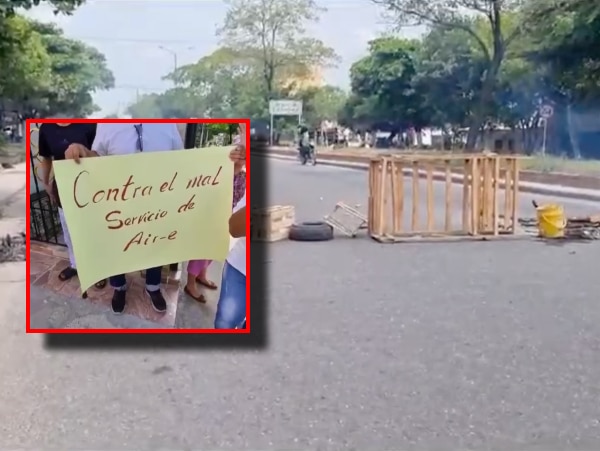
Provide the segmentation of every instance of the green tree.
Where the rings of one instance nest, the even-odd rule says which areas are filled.
[[[589,118],[596,117],[600,102],[600,6],[595,0],[573,0],[569,2],[553,2],[553,9],[542,17],[540,12],[548,8],[541,2],[532,2],[529,6],[530,24],[530,37],[533,44],[524,52],[544,78],[544,86],[555,107],[553,134],[556,145],[561,152],[569,149],[569,153],[576,158],[584,156],[600,158],[597,143],[600,138],[597,125],[595,133],[592,122],[588,119],[587,131],[581,131],[573,117],[580,113]]]
[[[3,21],[5,34],[11,36],[10,40],[2,45],[3,53],[0,62],[1,67],[0,74],[0,96],[6,108],[21,110],[23,105],[32,93],[48,89],[51,82],[51,60],[42,37],[36,31],[28,20],[21,16],[17,15],[8,18]]]
[[[341,111],[347,99],[347,93],[339,87],[327,85],[326,86],[309,88],[298,93],[303,103],[303,121],[312,127],[318,127],[324,120],[338,120]]]
[[[305,27],[308,23],[317,21],[322,9],[317,6],[314,0],[225,0],[228,8],[224,22],[218,32],[225,47],[235,49],[240,58],[252,60],[262,79],[262,94],[266,103],[277,96],[278,84],[285,76],[334,64],[337,59],[335,52],[318,40],[307,36]]]
[[[0,0],[0,17],[7,17],[13,15],[18,8],[29,9],[44,3],[50,4],[54,9],[55,14],[62,13],[70,14],[79,6],[83,4],[86,0]]]
[[[31,108],[35,108],[43,116],[49,116],[57,114],[65,114],[76,117],[81,117],[89,115],[96,111],[92,96],[95,91],[109,89],[114,86],[114,76],[107,66],[105,56],[96,49],[79,41],[67,38],[63,34],[62,30],[53,24],[48,24],[32,21],[31,25],[34,31],[39,34],[50,60],[50,69],[51,73],[49,85],[33,92],[28,99]]]
[[[420,45],[419,41],[402,39],[394,37],[383,37],[369,42],[369,54],[352,65],[350,72],[352,95],[345,110],[346,121],[351,117],[356,125],[389,129],[395,133],[411,127],[420,129],[428,124],[430,115],[427,110],[423,93],[416,89],[416,81]]]
[[[214,52],[200,59],[196,63],[180,67],[175,74],[170,74],[168,78],[173,79],[188,92],[190,97],[195,99],[194,110],[197,117],[263,117],[267,111],[267,104],[261,94],[262,89],[260,72],[253,60],[244,58],[235,51],[228,48],[219,48]]]
[[[434,2],[419,0],[371,0],[377,4],[383,6],[395,19],[399,26],[410,24],[423,24],[436,27],[459,31],[463,33],[476,44],[483,60],[485,67],[480,87],[476,93],[477,101],[471,111],[469,119],[469,132],[467,138],[466,147],[470,150],[474,149],[479,132],[485,121],[486,115],[494,101],[494,94],[501,65],[512,42],[524,29],[520,26],[509,29],[504,23],[505,15],[518,12],[523,0],[477,0],[442,0]],[[485,23],[485,27],[480,26]]]

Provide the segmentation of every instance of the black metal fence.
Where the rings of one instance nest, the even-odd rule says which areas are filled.
[[[38,153],[37,142],[38,126],[32,126],[30,132],[30,163],[32,170],[29,189],[30,199],[30,236],[32,240],[45,242],[60,245],[64,245],[64,243],[60,221],[57,208],[53,206],[40,180],[40,167],[41,159]]]

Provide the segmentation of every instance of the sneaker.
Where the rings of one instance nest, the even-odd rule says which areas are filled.
[[[112,311],[116,314],[120,314],[124,311],[126,303],[126,290],[114,290],[112,301]]]
[[[146,290],[146,294],[147,293],[151,301],[151,303],[155,311],[159,313],[163,313],[167,311],[167,304],[165,299],[160,289],[155,291],[150,291]]]

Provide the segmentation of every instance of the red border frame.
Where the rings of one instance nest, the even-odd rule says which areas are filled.
[[[249,334],[251,330],[250,309],[250,209],[246,209],[246,322],[246,329],[116,329],[31,329],[30,308],[31,297],[30,284],[30,227],[27,227],[26,236],[26,333],[61,334],[187,334]],[[83,119],[62,118],[58,119],[26,119],[26,146],[28,151],[30,150],[31,124],[64,122],[77,123],[246,123],[246,187],[247,205],[250,205],[250,194],[249,190],[250,180],[250,119],[197,119],[191,118],[183,119]],[[31,182],[31,159],[27,155],[26,162],[26,181],[28,190]],[[27,203],[26,212],[26,222],[30,224],[30,203]]]

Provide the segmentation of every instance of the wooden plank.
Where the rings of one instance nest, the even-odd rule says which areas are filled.
[[[453,188],[452,180],[452,176],[450,162],[451,161],[447,160],[445,162],[445,223],[444,228],[447,232],[451,231],[452,225],[452,186]]]
[[[427,230],[433,231],[435,222],[434,199],[433,169],[433,164],[427,164],[426,171],[426,184],[427,192],[426,190],[427,200]]]
[[[516,228],[516,224],[511,224],[510,222],[511,218],[510,213],[512,209],[511,205],[512,197],[511,191],[512,189],[512,168],[510,167],[510,163],[508,159],[505,159],[504,162],[506,166],[505,174],[504,191],[504,212],[503,216],[504,228],[505,230],[509,230],[510,226]]]
[[[480,212],[479,208],[480,186],[480,176],[478,162],[478,157],[473,157],[471,164],[471,229],[470,231],[472,235],[477,235],[479,231],[479,222]]]
[[[387,233],[386,203],[387,188],[387,181],[388,159],[384,158],[382,161],[379,184],[379,196],[380,200],[379,203],[380,209],[379,207],[378,217],[379,225],[378,232],[381,234]]]
[[[419,184],[419,167],[418,162],[413,162],[412,181],[412,208],[411,229],[414,230],[418,228],[419,222]]]
[[[402,162],[398,162],[398,173],[396,174],[397,178],[397,185],[399,188],[398,201],[397,216],[398,228],[398,232],[402,231],[404,227],[404,203],[405,193],[404,186],[405,182],[404,177],[404,166]]]
[[[518,187],[519,183],[519,160],[516,158],[511,158],[512,162],[512,173],[513,183],[511,213],[511,219],[513,226],[513,233],[516,233],[517,226],[518,220],[518,201],[519,191]]]
[[[464,159],[463,175],[463,179],[462,220],[462,229],[464,233],[469,233],[471,229],[470,220],[470,213],[469,209],[470,205],[471,175],[472,175],[471,171],[472,159]]]
[[[493,177],[493,190],[492,197],[493,195],[492,220],[492,231],[494,235],[499,235],[499,200],[498,198],[499,194],[500,168],[500,158],[494,158]]]

